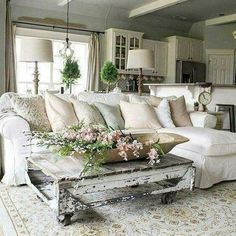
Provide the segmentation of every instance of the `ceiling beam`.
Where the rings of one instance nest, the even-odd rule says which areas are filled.
[[[129,16],[129,18],[136,17],[148,14],[149,13],[157,11],[171,6],[176,5],[183,2],[188,1],[190,0],[156,0],[156,1],[146,4],[140,7],[134,9],[130,11]]]
[[[56,5],[61,6],[63,6],[67,4],[68,2],[68,0],[58,0],[58,4]],[[72,0],[69,0],[70,3]]]
[[[236,22],[236,14],[230,14],[232,15],[228,15],[215,18],[210,19],[205,21],[205,25],[207,26],[211,26],[225,24],[229,23]]]

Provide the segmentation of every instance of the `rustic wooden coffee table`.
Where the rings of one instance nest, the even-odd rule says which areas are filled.
[[[177,191],[183,189],[188,189],[193,190],[194,186],[195,173],[195,169],[192,165],[192,161],[170,154],[166,154],[161,160],[159,164],[152,166],[148,165],[146,159],[108,164],[103,165],[99,174],[95,173],[86,174],[81,180],[79,177],[80,172],[82,169],[82,164],[79,159],[71,158],[56,158],[51,154],[40,154],[28,158],[28,183],[42,200],[46,202],[56,213],[58,221],[64,225],[70,224],[71,218],[75,212],[89,208],[97,207],[142,197],[152,194],[161,194],[161,202],[164,204],[172,203],[175,198]],[[77,189],[74,187],[78,185]]]

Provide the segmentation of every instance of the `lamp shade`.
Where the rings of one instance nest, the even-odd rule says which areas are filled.
[[[153,69],[154,67],[154,58],[153,53],[151,50],[145,49],[136,49],[134,50],[129,50],[128,54],[127,69],[140,69],[138,68],[147,69]]]
[[[21,39],[21,43],[20,58],[19,60],[22,62],[53,62],[53,57],[52,42],[51,40],[41,39],[27,38],[23,38],[25,39]]]

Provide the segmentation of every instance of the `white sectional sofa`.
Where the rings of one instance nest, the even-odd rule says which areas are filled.
[[[190,117],[194,127],[187,127],[165,128],[158,130],[160,132],[175,133],[187,137],[190,141],[186,143],[178,145],[171,151],[171,153],[193,160],[197,170],[196,187],[205,188],[211,187],[214,184],[226,180],[232,180],[236,179],[236,173],[235,169],[236,163],[236,134],[224,131],[213,130],[216,124],[216,119],[214,116],[204,113],[194,112],[190,112]],[[20,185],[26,183],[25,177],[26,159],[33,152],[38,152],[43,151],[35,147],[30,147],[25,132],[31,131],[29,125],[24,119],[9,111],[11,104],[10,100],[13,94],[9,93],[3,95],[0,99],[0,109],[1,113],[0,126],[0,130],[2,150],[2,156],[1,154],[4,175],[2,179],[2,182],[9,185]],[[121,100],[129,101],[129,96],[124,94],[116,94],[112,93],[108,94],[90,93],[82,93],[77,95],[77,99],[91,103],[95,102],[101,102],[113,105],[119,104]],[[4,113],[5,109],[9,112]],[[67,99],[65,95],[63,99]]]

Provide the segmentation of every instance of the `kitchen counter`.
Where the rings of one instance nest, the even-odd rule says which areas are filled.
[[[149,86],[174,86],[178,87],[176,86],[199,86],[199,84],[191,83],[168,83],[170,84],[166,83],[144,83],[144,85]],[[232,88],[236,88],[236,84],[213,84],[212,87],[219,87],[228,88],[226,87]]]

